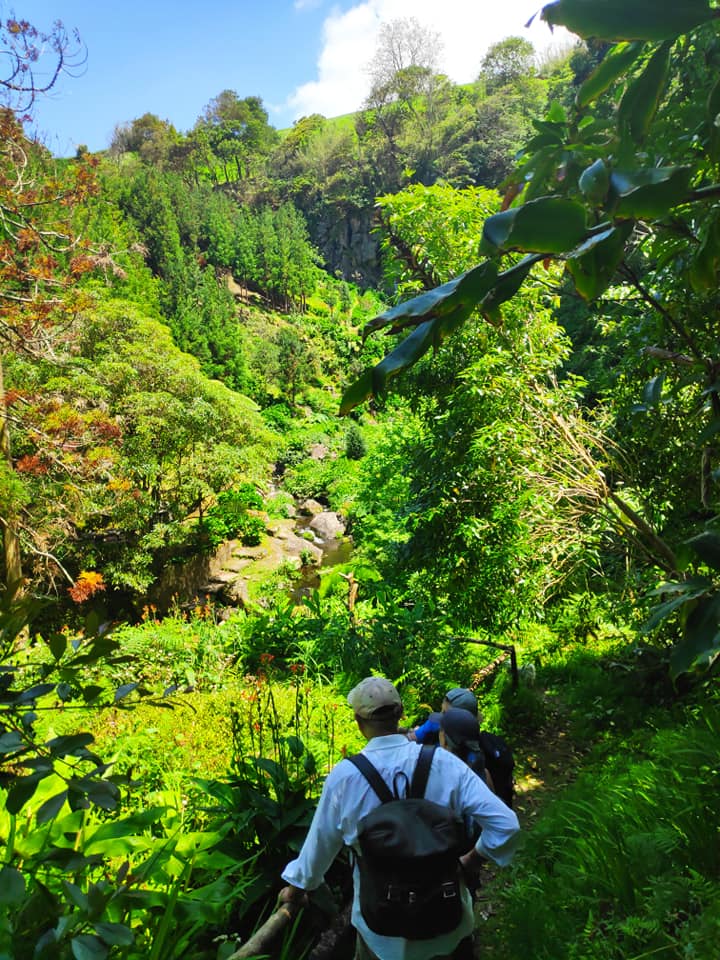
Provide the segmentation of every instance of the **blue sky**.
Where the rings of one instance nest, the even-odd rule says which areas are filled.
[[[543,4],[540,0],[381,0],[144,0],[0,0],[0,15],[27,19],[43,31],[60,19],[68,29],[77,28],[87,50],[87,63],[74,77],[63,76],[52,94],[41,98],[35,110],[36,129],[57,155],[72,155],[79,143],[98,151],[108,146],[115,125],[151,112],[173,123],[183,133],[191,128],[207,103],[224,89],[262,97],[273,125],[282,129],[301,116],[314,112],[332,116],[359,109],[368,87],[366,67],[375,50],[381,23],[412,16],[441,36],[440,67],[456,82],[467,82],[476,76],[488,45],[511,34],[527,36],[539,51],[568,44],[567,36],[552,35],[546,25],[536,21],[529,32],[523,25]]]

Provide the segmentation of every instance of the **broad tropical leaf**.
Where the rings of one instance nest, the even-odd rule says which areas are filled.
[[[655,219],[665,216],[674,207],[688,198],[691,171],[690,167],[663,167],[613,171],[610,178],[611,194],[614,198],[614,214],[618,217]]]
[[[601,94],[637,60],[644,48],[644,44],[640,42],[623,42],[617,44],[609,50],[599,65],[581,85],[576,98],[576,102],[579,107],[586,106]]]
[[[489,255],[513,251],[519,251],[545,254],[562,253],[571,249],[583,240],[587,229],[585,208],[576,201],[556,196],[545,196],[489,217],[485,222],[481,246],[482,251]]]
[[[685,33],[717,16],[718,12],[710,6],[708,0],[676,0],[660,4],[654,0],[579,0],[558,0],[542,8],[541,17],[551,26],[562,26],[586,39],[592,38],[605,41],[639,40],[663,41]]]

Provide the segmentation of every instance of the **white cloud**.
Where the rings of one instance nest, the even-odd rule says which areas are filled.
[[[359,109],[370,87],[366,67],[375,52],[380,25],[391,20],[411,17],[440,34],[443,44],[439,68],[457,83],[468,83],[477,76],[485,52],[492,43],[511,35],[527,36],[539,51],[562,45],[570,35],[559,29],[553,35],[546,24],[536,19],[528,30],[524,24],[541,8],[543,0],[401,0],[367,0],[343,12],[335,9],[324,21],[322,47],[317,66],[317,78],[298,87],[289,98],[287,105],[294,119],[314,113],[332,117]]]

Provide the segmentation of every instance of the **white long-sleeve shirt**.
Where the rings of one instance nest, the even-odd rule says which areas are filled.
[[[326,872],[344,844],[358,851],[357,834],[359,820],[380,804],[379,799],[361,772],[351,762],[343,761],[333,768],[326,780],[308,834],[298,857],[289,863],[281,875],[286,882],[305,890],[313,890],[322,883]],[[519,828],[517,817],[464,762],[446,750],[436,749],[425,793],[426,798],[451,809],[460,817],[474,820],[483,830],[475,848],[480,854],[502,865],[508,864],[514,852]],[[451,953],[460,941],[471,933],[474,923],[470,893],[463,888],[464,913],[457,930],[428,940],[416,941],[378,935],[368,928],[362,916],[359,901],[359,870],[354,866],[354,895],[351,920],[367,945],[382,960],[426,960]],[[419,744],[408,741],[403,734],[375,737],[367,743],[363,751],[391,789],[396,773],[403,771],[410,782],[420,750]]]

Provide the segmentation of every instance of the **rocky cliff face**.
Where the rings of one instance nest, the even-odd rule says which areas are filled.
[[[373,225],[373,211],[354,208],[348,210],[339,206],[335,208],[326,207],[322,217],[309,224],[312,239],[324,257],[328,270],[333,273],[339,271],[343,278],[363,288],[379,286],[381,276],[378,241],[371,233]]]

